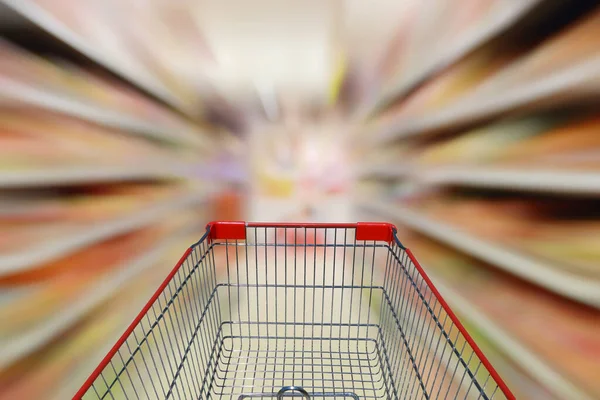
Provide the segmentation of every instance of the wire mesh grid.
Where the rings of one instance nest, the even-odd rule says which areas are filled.
[[[410,254],[394,236],[392,241],[356,240],[354,228],[298,227],[287,228],[257,226],[246,228],[245,240],[210,240],[208,234],[190,249],[134,323],[77,395],[92,399],[150,398],[155,399],[241,399],[254,397],[281,398],[287,397],[357,399],[488,399],[512,397],[446,306]]]

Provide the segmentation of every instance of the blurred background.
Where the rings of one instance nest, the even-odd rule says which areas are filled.
[[[200,239],[209,220],[300,221],[328,222],[378,220],[396,223],[402,242],[412,249],[518,399],[600,399],[600,55],[600,9],[594,1],[539,0],[0,0],[0,373],[0,399],[64,399],[72,396],[161,282],[188,245]]]

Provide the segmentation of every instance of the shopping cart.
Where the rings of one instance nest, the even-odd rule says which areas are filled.
[[[410,251],[398,241],[394,225],[382,223],[332,224],[296,224],[213,222],[200,241],[189,248],[144,308],[77,393],[74,398],[245,399],[258,397],[282,399],[291,397],[349,399],[485,399],[514,397],[437,291]]]

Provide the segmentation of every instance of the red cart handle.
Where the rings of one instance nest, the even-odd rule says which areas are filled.
[[[276,223],[254,222],[249,223],[241,221],[215,221],[209,223],[207,226],[211,240],[246,240],[246,228],[318,228],[323,229],[325,228],[356,229],[356,240],[361,240],[384,241],[391,244],[394,240],[396,228],[393,224],[380,222],[337,223],[302,223],[290,222]]]

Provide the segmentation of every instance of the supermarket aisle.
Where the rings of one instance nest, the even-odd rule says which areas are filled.
[[[597,365],[600,358],[600,146],[600,55],[596,38],[600,36],[600,8],[595,0],[447,0],[249,1],[148,0],[144,1],[0,0],[0,322],[0,356],[0,399],[68,398],[186,248],[200,237],[208,220],[342,221],[383,220],[397,224],[402,241],[414,251],[516,395],[526,399],[600,399]]]

